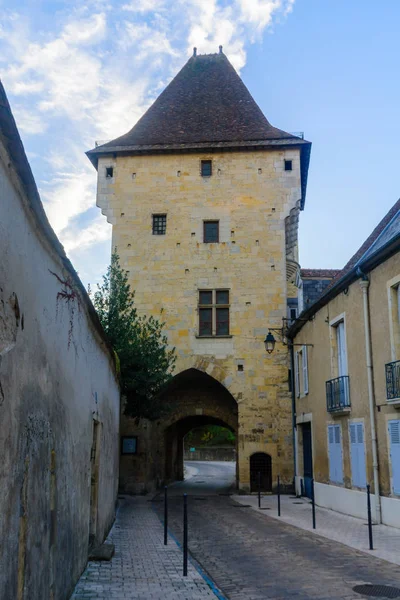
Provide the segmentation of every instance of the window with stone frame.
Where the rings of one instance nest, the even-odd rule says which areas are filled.
[[[392,360],[396,361],[400,360],[400,281],[390,288],[390,297],[389,314],[391,319],[392,341]]]
[[[218,289],[214,290],[199,290],[198,308],[199,320],[199,337],[219,337],[228,336],[230,327],[229,316],[230,305],[229,290],[223,289]]]

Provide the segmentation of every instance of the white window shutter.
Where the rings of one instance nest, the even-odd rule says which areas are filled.
[[[308,382],[308,369],[307,350],[307,346],[303,346],[302,349],[302,360],[303,374],[303,378],[304,394],[308,394],[309,389]]]
[[[397,287],[397,312],[398,322],[400,325],[400,283]]]
[[[400,420],[393,420],[389,422],[390,451],[391,464],[392,468],[392,485],[394,494],[400,494]]]
[[[339,377],[347,375],[347,351],[346,346],[345,325],[342,320],[336,327],[337,341],[338,365],[338,373]]]
[[[294,359],[295,375],[295,380],[296,394],[298,398],[300,396],[299,373],[299,354],[297,350],[295,353]]]

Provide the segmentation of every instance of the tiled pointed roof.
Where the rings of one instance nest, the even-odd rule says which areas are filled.
[[[131,130],[126,134],[106,144],[105,147],[163,144],[185,144],[189,143],[292,139],[296,137],[274,127],[270,124],[254,100],[243,82],[225,55],[221,53],[191,57],[181,70]]]
[[[302,209],[304,204],[311,144],[300,137],[273,127],[266,118],[226,56],[221,51],[217,54],[193,55],[132,129],[127,133],[86,153],[96,168],[99,155],[114,154],[147,154],[221,150],[226,151],[251,149],[258,150],[273,147],[301,147]]]

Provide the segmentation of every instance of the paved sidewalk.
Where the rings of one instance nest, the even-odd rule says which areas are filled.
[[[76,587],[71,600],[97,599],[112,600],[204,600],[217,598],[206,582],[192,564],[188,563],[188,577],[182,577],[182,552],[170,536],[166,547],[163,543],[163,528],[148,499],[142,497],[125,498],[107,540],[115,545],[115,554],[110,562],[89,562]]]
[[[262,510],[258,510],[258,497],[254,495],[235,495],[231,498],[240,504],[249,505],[260,513],[332,540],[340,542],[350,547],[395,564],[400,565],[400,529],[382,525],[373,525],[373,540],[374,550],[369,551],[369,544],[367,520],[363,520],[342,514],[332,510],[316,506],[316,530],[312,529],[312,514],[311,501],[306,498],[295,498],[291,496],[281,496],[281,518],[277,513],[277,495],[262,496],[261,503]]]

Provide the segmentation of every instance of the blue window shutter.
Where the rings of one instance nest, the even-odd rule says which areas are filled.
[[[359,487],[364,488],[366,487],[366,474],[365,451],[364,432],[364,428],[363,423],[357,423],[356,427],[357,431],[358,462],[359,472],[358,482]]]
[[[332,425],[328,427],[328,434],[329,456],[329,473],[331,481],[337,483],[343,483],[342,452],[341,442],[340,425]]]
[[[350,423],[350,444],[351,466],[351,472],[352,482],[353,486],[359,486],[358,479],[359,467],[358,463],[357,432],[357,425],[354,423]]]
[[[304,391],[303,389],[304,394],[308,394],[309,389],[308,378],[308,369],[307,350],[307,346],[303,346],[302,349],[302,355],[303,377],[303,381]]]
[[[393,494],[400,494],[400,420],[390,420],[389,423],[390,451],[391,462],[392,470],[392,478]]]
[[[299,397],[300,395],[300,386],[299,367],[299,353],[300,352],[296,351],[294,356],[295,370],[295,380],[296,396]]]
[[[334,427],[332,426],[328,426],[328,443],[329,465],[329,477],[330,481],[334,481],[334,450],[333,445],[334,447]]]
[[[366,488],[366,470],[365,459],[364,436],[364,432],[363,423],[352,423],[350,426],[350,442],[352,485],[357,487]]]
[[[335,442],[336,464],[336,483],[343,483],[343,478],[342,455],[341,432],[340,425],[335,425]]]

